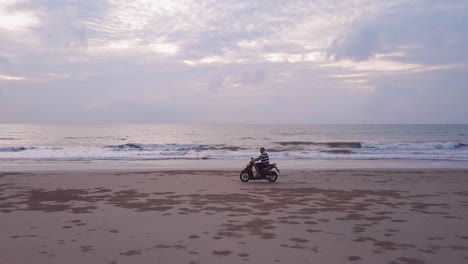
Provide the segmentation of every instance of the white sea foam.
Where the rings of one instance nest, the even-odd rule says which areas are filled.
[[[369,148],[383,150],[428,150],[451,149],[456,149],[467,145],[457,142],[423,142],[419,143],[399,142],[394,143],[385,143],[387,144],[379,143],[363,143],[362,146],[364,148]]]
[[[468,126],[450,125],[305,125],[298,126],[282,125],[261,126],[251,125],[122,125],[75,125],[71,126],[41,125],[0,125],[0,160],[125,160],[178,159],[246,159],[258,155],[258,147],[265,146],[272,160],[317,159],[427,159],[468,160]]]
[[[146,144],[128,143],[128,144],[105,146],[100,147],[84,146],[51,147],[47,146],[33,146],[27,147],[21,146],[0,148],[0,160],[120,160],[197,159],[247,159],[258,154],[256,149],[244,147],[233,147],[220,144]],[[398,142],[396,143],[362,143],[362,148],[338,149],[334,148],[322,149],[273,151],[269,153],[272,159],[399,159],[429,159],[468,160],[468,146],[455,142],[430,142],[416,143]]]

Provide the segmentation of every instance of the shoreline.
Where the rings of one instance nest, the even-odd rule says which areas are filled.
[[[248,160],[157,160],[125,161],[119,160],[115,161],[101,160],[96,161],[0,161],[0,172],[44,171],[139,171],[190,170],[241,170],[248,162]],[[390,170],[397,169],[411,170],[418,169],[452,169],[461,170],[468,169],[468,161],[428,160],[279,160],[271,162],[277,163],[280,169],[291,170],[348,170],[363,169],[367,170],[378,169]]]

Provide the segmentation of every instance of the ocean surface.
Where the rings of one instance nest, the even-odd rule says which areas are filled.
[[[78,161],[95,160],[151,160],[192,159],[218,159],[222,160],[245,159],[258,156],[260,146],[266,147],[271,160],[296,160],[300,159],[319,160],[379,160],[398,159],[421,160],[460,160],[468,161],[468,125],[173,125],[149,124],[78,125],[0,124],[0,161],[37,160]]]

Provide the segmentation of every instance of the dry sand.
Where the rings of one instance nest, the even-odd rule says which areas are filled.
[[[0,173],[0,264],[31,263],[307,263],[366,263],[411,264],[434,263],[468,263],[468,170],[392,170],[308,171],[290,170],[282,173],[277,183],[262,181],[243,183],[239,181],[238,171],[171,170],[167,171],[112,172],[108,171]]]

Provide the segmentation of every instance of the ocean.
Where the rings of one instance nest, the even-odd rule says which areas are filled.
[[[245,159],[258,156],[260,146],[266,148],[271,160],[373,160],[468,160],[468,125],[186,125],[142,124],[78,125],[4,124],[0,124],[0,161],[37,160],[62,161],[113,160],[166,160],[185,159],[189,160],[204,159],[226,160]]]

